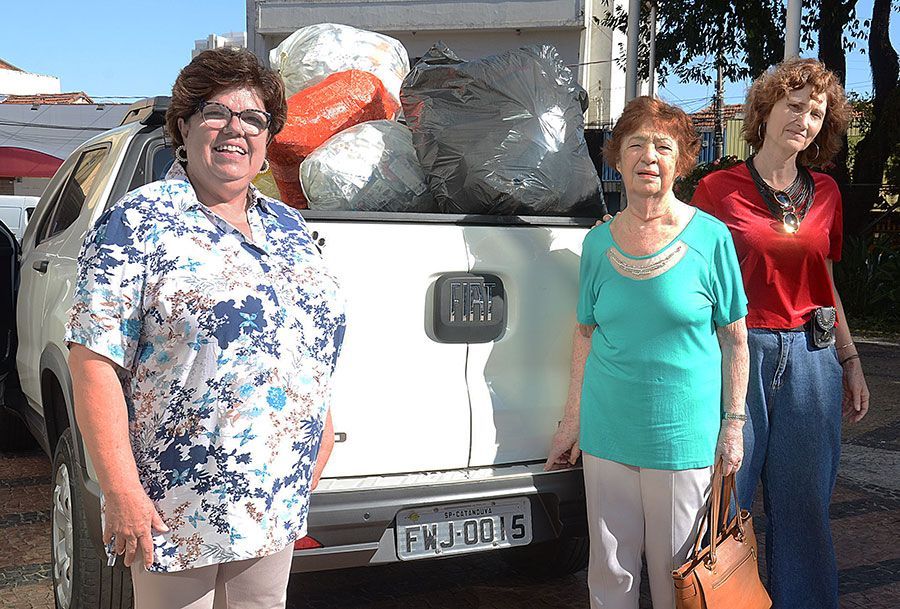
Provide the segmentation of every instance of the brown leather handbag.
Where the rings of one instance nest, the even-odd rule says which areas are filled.
[[[691,555],[684,565],[673,572],[675,591],[676,609],[770,609],[772,602],[759,577],[756,540],[749,511],[740,509],[737,499],[733,474],[723,478],[721,470],[717,467],[713,477],[712,491],[707,506],[707,514],[702,523]],[[706,527],[710,532],[710,543],[708,547],[700,549]],[[730,502],[731,495],[735,498],[736,514],[729,522]]]

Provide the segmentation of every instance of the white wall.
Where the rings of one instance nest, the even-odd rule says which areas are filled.
[[[297,29],[311,24],[334,22],[383,33],[402,41],[411,58],[419,57],[435,42],[442,40],[463,59],[471,59],[531,44],[551,44],[556,46],[563,60],[571,66],[579,83],[588,93],[590,102],[585,124],[597,127],[614,121],[621,113],[624,103],[624,70],[612,62],[620,41],[624,46],[625,36],[596,24],[607,14],[607,0],[397,0],[390,1],[365,0],[246,0],[248,47],[266,62],[269,51]],[[626,0],[611,0],[616,4],[627,4]]]
[[[61,93],[60,81],[57,77],[41,75],[5,69],[0,69],[0,94],[13,95],[46,94]]]

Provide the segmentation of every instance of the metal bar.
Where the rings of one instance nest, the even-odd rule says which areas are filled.
[[[649,75],[648,94],[651,98],[655,96],[656,62],[656,45],[657,23],[657,5],[655,0],[650,0],[650,16],[649,14],[650,24],[649,53]]]
[[[800,51],[800,39],[802,8],[802,0],[787,0],[785,46],[784,59],[799,57]]]
[[[639,35],[639,26],[640,18],[641,0],[629,0],[628,8],[627,27],[626,70],[625,99],[626,103],[638,96],[638,53],[640,40]]]

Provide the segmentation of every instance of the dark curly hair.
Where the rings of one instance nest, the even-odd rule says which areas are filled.
[[[280,132],[286,122],[287,110],[283,82],[277,73],[261,65],[256,56],[246,49],[219,48],[202,52],[181,70],[173,86],[171,100],[165,116],[167,131],[175,147],[182,145],[183,141],[178,125],[178,119],[188,120],[198,109],[200,103],[221,92],[232,88],[245,87],[255,89],[263,100],[265,109],[272,116],[267,138],[269,142]]]
[[[760,135],[775,104],[791,91],[810,85],[815,96],[825,96],[826,110],[821,130],[813,141],[816,145],[815,154],[810,150],[812,144],[798,154],[798,163],[807,166],[821,166],[831,161],[842,145],[842,138],[848,128],[850,117],[850,106],[837,76],[817,60],[794,58],[782,62],[756,79],[753,83],[747,97],[743,127],[743,137],[754,149],[759,150],[764,142]]]
[[[664,132],[675,139],[678,149],[678,156],[676,162],[676,178],[685,175],[695,166],[700,147],[701,141],[696,129],[687,114],[681,109],[649,96],[640,96],[629,102],[613,128],[611,137],[604,146],[603,153],[606,163],[615,168],[620,160],[622,143],[625,137],[637,131],[646,124],[656,130]]]

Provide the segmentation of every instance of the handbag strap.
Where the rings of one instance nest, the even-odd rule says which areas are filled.
[[[741,510],[738,500],[734,474],[723,476],[721,470],[721,466],[717,463],[712,480],[712,489],[706,507],[706,514],[700,523],[692,554],[692,559],[696,559],[700,552],[704,534],[708,529],[710,533],[710,550],[707,565],[712,566],[716,561],[716,547],[719,541],[720,534],[728,529],[730,510],[730,499],[734,498],[736,520],[741,537],[744,535],[743,524],[740,516]]]

